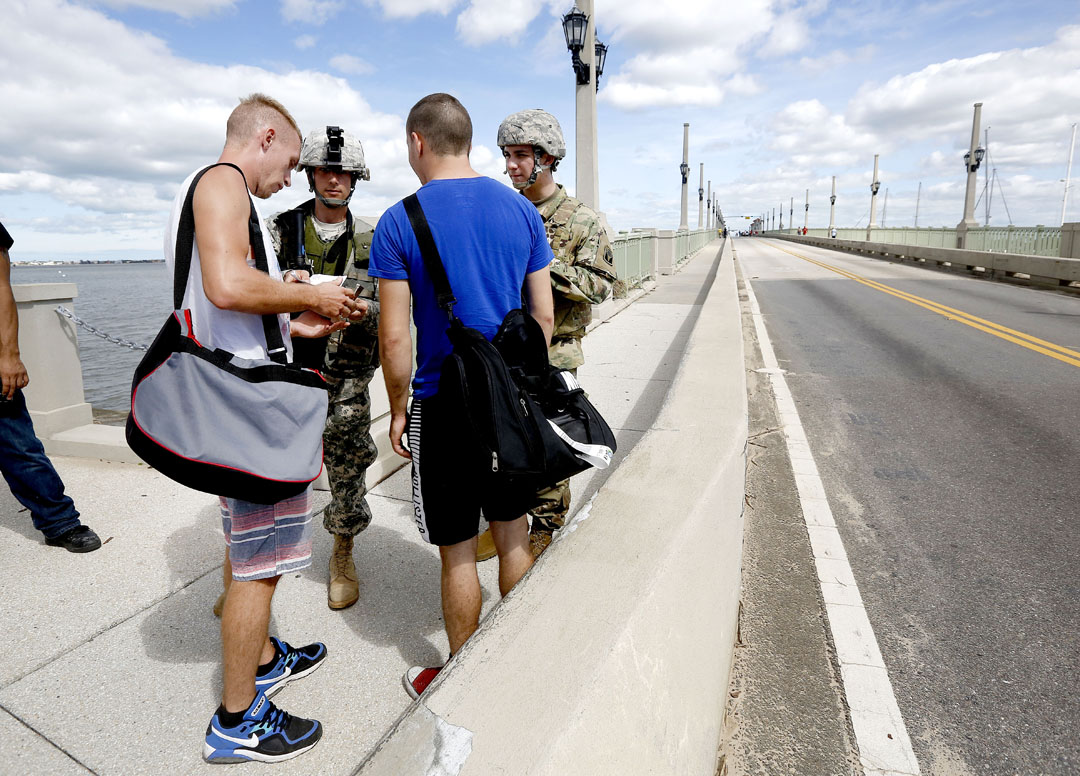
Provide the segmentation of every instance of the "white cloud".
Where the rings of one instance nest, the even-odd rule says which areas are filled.
[[[421,14],[432,12],[445,16],[456,6],[459,5],[460,0],[363,0],[367,5],[380,8],[385,18],[412,18]]]
[[[524,31],[533,26],[542,4],[536,0],[472,0],[469,5],[457,18],[456,27],[458,36],[468,45],[479,45],[503,38],[516,42]]]
[[[793,53],[808,44],[808,19],[822,9],[819,0],[781,7],[770,0],[748,0],[725,7],[723,13],[717,13],[714,0],[686,0],[676,3],[659,3],[652,0],[597,0],[600,31],[615,51],[636,52],[615,72],[605,73],[600,99],[618,108],[631,109],[670,106],[717,106],[730,94],[753,94],[760,88],[746,66],[751,53],[775,55]]]
[[[111,8],[124,9],[131,7],[145,8],[158,11],[174,13],[185,18],[197,17],[232,8],[236,5],[236,0],[98,0],[98,4]]]
[[[346,54],[341,54],[330,59],[329,64],[335,69],[346,74],[357,75],[365,75],[375,72],[375,67],[370,63],[358,57]]]
[[[217,158],[224,140],[225,120],[240,96],[257,90],[270,94],[289,108],[304,130],[336,123],[356,134],[364,144],[374,180],[363,185],[367,206],[380,211],[415,187],[405,154],[403,119],[375,111],[344,79],[309,70],[275,73],[258,67],[206,65],[175,56],[160,39],[134,30],[95,11],[55,0],[38,0],[11,6],[5,19],[13,32],[0,49],[0,72],[24,74],[19,78],[0,78],[0,104],[20,107],[6,113],[0,125],[0,192],[39,192],[77,209],[108,215],[107,222],[130,230],[125,239],[139,239],[145,245],[160,245],[164,222],[177,186],[194,167]],[[292,192],[273,199],[270,208],[307,197],[303,180],[295,180]],[[28,235],[23,248],[33,245]]]
[[[338,13],[344,6],[343,0],[281,0],[281,14],[285,21],[306,23],[316,25],[322,25],[330,18]]]
[[[295,47],[300,50],[306,50],[311,48],[317,44],[317,38],[313,35],[309,34],[305,34],[297,37],[294,41]]]

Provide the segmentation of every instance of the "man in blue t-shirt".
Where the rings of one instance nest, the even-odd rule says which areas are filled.
[[[501,486],[492,481],[489,460],[454,434],[438,393],[442,362],[452,349],[446,333],[450,319],[439,306],[402,201],[390,208],[378,222],[371,247],[369,274],[380,279],[380,354],[391,407],[390,440],[396,453],[412,460],[413,515],[424,540],[439,546],[442,563],[442,608],[452,656],[478,627],[482,599],[475,558],[481,511],[490,524],[500,563],[500,591],[505,596],[532,564],[526,513],[535,503],[535,492]],[[538,320],[549,342],[553,326],[553,306],[548,266],[553,256],[537,208],[511,189],[474,171],[469,161],[473,128],[467,111],[453,96],[439,93],[426,96],[413,107],[406,122],[409,163],[422,185],[417,194],[457,301],[453,311],[467,325],[492,338],[508,311],[520,307],[523,291],[529,313]],[[415,699],[441,669],[413,667],[404,675],[405,688]],[[410,299],[417,332],[417,365],[410,414],[406,410],[412,366],[412,344],[409,323]],[[409,450],[401,443],[407,433]]]

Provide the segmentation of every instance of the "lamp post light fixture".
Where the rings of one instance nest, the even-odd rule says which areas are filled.
[[[832,176],[832,192],[830,198],[830,211],[829,234],[831,237],[832,231],[835,227],[835,213],[836,191],[836,176]]]
[[[580,57],[580,53],[585,46],[589,17],[576,6],[562,18],[562,23],[566,45],[572,56],[572,65],[577,78],[578,85],[588,85],[590,81],[590,69],[587,63],[583,62]],[[596,50],[599,50],[599,43]]]
[[[599,82],[604,70],[608,48],[606,44],[596,41],[594,51],[595,55],[596,85],[596,92],[599,87]]]
[[[878,178],[878,166],[879,154],[874,154],[874,169],[872,182],[870,188],[872,193],[870,211],[870,217],[867,229],[867,240],[870,240],[870,230],[876,227],[876,197],[880,188],[880,182]]]
[[[974,104],[974,110],[972,131],[969,149],[964,155],[964,162],[967,180],[966,187],[964,213],[963,218],[957,226],[957,248],[963,249],[965,247],[967,231],[978,226],[974,216],[977,179],[976,172],[985,155],[985,149],[978,145],[980,128],[982,102]]]
[[[679,167],[681,178],[681,204],[680,221],[678,229],[681,231],[688,231],[688,177],[690,168],[688,162],[688,151],[689,123],[683,123],[683,140],[682,161]]]
[[[599,211],[597,116],[596,100],[597,84],[608,47],[596,41],[593,0],[576,0],[574,7],[563,17],[562,24],[567,47],[572,56],[572,66],[576,77],[575,104],[576,197],[593,210]]]

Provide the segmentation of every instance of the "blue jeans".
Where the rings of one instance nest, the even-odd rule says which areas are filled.
[[[64,485],[35,434],[22,391],[17,389],[11,402],[0,402],[0,471],[16,499],[30,511],[34,527],[51,540],[80,525],[79,514],[71,498],[64,494]]]

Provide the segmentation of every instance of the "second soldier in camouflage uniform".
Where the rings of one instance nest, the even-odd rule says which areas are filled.
[[[548,358],[554,366],[574,372],[585,362],[581,341],[592,318],[591,306],[602,302],[611,294],[616,277],[612,251],[607,233],[596,212],[565,192],[564,187],[555,183],[552,174],[565,154],[565,144],[559,123],[550,113],[534,108],[512,114],[503,121],[499,129],[497,142],[503,152],[507,172],[512,182],[540,211],[554,256],[550,267],[554,304],[554,330]],[[539,494],[543,503],[532,512],[531,541],[534,556],[538,556],[550,544],[554,531],[564,525],[570,502],[569,480]]]
[[[347,207],[358,179],[370,180],[360,142],[337,127],[328,127],[322,132],[313,132],[304,142],[297,170],[306,170],[314,198],[267,220],[270,232],[282,268],[308,269],[313,275],[344,276],[346,286],[356,286],[357,298],[367,301],[367,310],[363,317],[325,339],[295,341],[295,362],[322,371],[329,386],[329,408],[324,434],[324,457],[331,488],[331,501],[324,511],[324,526],[335,538],[328,587],[328,605],[335,610],[347,607],[358,601],[359,587],[352,551],[354,537],[370,525],[372,514],[366,499],[366,470],[377,458],[377,448],[371,436],[369,384],[379,364],[377,331],[378,321],[377,280],[367,274],[373,226],[353,216]]]

